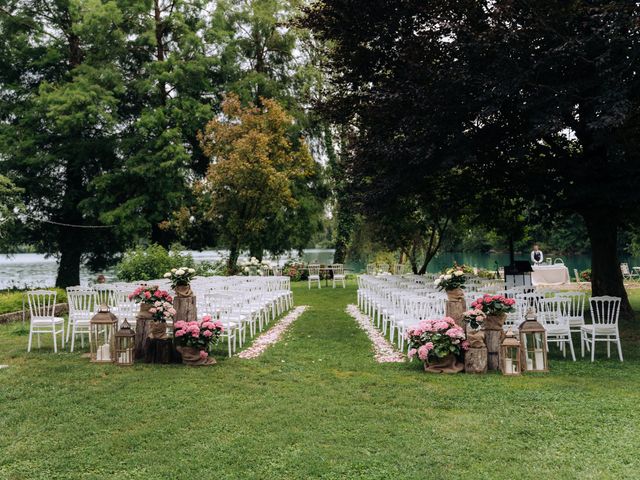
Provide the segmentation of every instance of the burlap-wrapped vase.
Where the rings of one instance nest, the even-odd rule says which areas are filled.
[[[148,324],[149,328],[148,333],[148,338],[158,340],[165,340],[169,338],[167,331],[167,327],[166,322],[156,321],[149,321]]]
[[[154,305],[147,303],[141,303],[140,305],[140,309],[137,315],[137,319],[143,320],[151,320],[153,316],[149,311],[149,310]]]
[[[185,284],[187,285],[176,285],[174,289],[175,292],[177,297],[186,298],[191,297],[193,296],[193,292],[189,284]]]
[[[482,330],[478,330],[474,329],[467,325],[466,332],[466,337],[469,344],[470,348],[480,348],[485,347],[485,332]]]
[[[484,329],[487,330],[498,331],[498,330],[502,331],[503,329],[504,323],[506,319],[506,314],[503,314],[497,315],[491,315],[486,317],[483,324]]]
[[[454,354],[450,354],[442,358],[429,359],[428,361],[424,362],[424,371],[432,373],[458,373],[464,371],[464,364],[458,360]]]
[[[460,301],[464,299],[464,290],[461,288],[457,288],[450,290],[446,290],[446,293],[449,301]]]
[[[200,356],[200,349],[194,347],[184,346],[178,346],[177,349],[180,353],[182,357],[182,363],[186,365],[197,366],[205,366],[217,364],[215,358],[208,356],[204,358]]]

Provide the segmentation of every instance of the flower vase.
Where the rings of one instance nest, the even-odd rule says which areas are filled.
[[[177,349],[180,353],[182,358],[182,363],[186,365],[197,366],[205,366],[212,365],[216,364],[216,360],[212,357],[207,354],[206,356],[200,353],[205,351],[198,348],[187,346],[178,346]]]
[[[174,289],[175,292],[177,297],[182,298],[186,298],[191,297],[193,296],[193,292],[189,284],[184,284],[186,285],[176,285]]]
[[[167,326],[166,322],[152,320],[152,321],[147,322],[148,326],[148,338],[158,340],[165,340],[169,338],[167,331]]]
[[[449,374],[462,372],[464,370],[464,366],[462,362],[461,363],[453,353],[441,358],[437,357],[431,357],[426,361],[424,363],[424,371],[431,373],[445,373]]]
[[[461,288],[454,288],[456,289],[446,290],[446,293],[449,301],[460,301],[464,299],[464,290]]]

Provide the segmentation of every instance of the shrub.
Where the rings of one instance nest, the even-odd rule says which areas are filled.
[[[589,282],[591,281],[592,273],[591,268],[581,271],[580,276],[581,280],[584,281]]]
[[[163,274],[169,271],[173,268],[185,267],[196,268],[195,263],[191,255],[187,254],[182,254],[179,250],[174,248],[170,252],[158,244],[153,244],[146,247],[140,246],[132,250],[127,251],[120,262],[116,265],[116,272],[118,279],[125,281],[152,280],[162,278]]]

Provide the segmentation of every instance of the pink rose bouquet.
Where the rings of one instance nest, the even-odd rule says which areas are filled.
[[[140,286],[131,293],[128,297],[130,300],[134,300],[137,303],[143,303],[151,305],[149,311],[152,315],[154,320],[164,322],[172,320],[176,312],[173,306],[173,299],[168,292],[161,290],[156,286]]]
[[[430,359],[437,358],[443,358],[451,354],[458,356],[463,350],[467,350],[469,346],[463,329],[456,324],[452,318],[447,317],[440,319],[421,320],[419,324],[409,329],[405,334],[409,344],[409,350],[408,354],[410,358],[418,357],[421,361],[426,362]]]
[[[174,325],[174,336],[177,343],[182,346],[192,347],[200,350],[200,354],[202,358],[206,358],[211,347],[218,343],[220,337],[224,330],[223,325],[219,320],[212,320],[211,315],[205,315],[201,320],[188,322],[184,321],[177,321]]]
[[[515,299],[510,299],[500,295],[486,295],[477,299],[471,303],[471,308],[482,312],[486,316],[501,316],[499,315],[510,313],[515,311],[514,307],[515,303]]]
[[[482,326],[486,318],[486,314],[482,310],[478,309],[472,309],[464,312],[464,320],[471,328],[475,330],[479,330]]]

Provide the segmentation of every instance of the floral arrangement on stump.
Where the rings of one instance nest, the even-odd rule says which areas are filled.
[[[171,271],[164,274],[164,278],[170,279],[172,288],[176,293],[178,297],[191,297],[193,294],[190,287],[191,279],[192,281],[196,273],[195,269],[186,267],[172,268]]]
[[[463,289],[465,288],[466,278],[464,271],[456,266],[448,269],[435,280],[434,284],[440,291],[444,291],[448,294],[449,300],[455,301],[464,297]]]
[[[209,357],[209,352],[214,345],[218,343],[220,337],[224,330],[223,325],[220,321],[214,321],[210,315],[206,315],[199,321],[177,321],[174,325],[174,336],[178,345],[178,349],[182,356],[183,363],[191,365],[210,365],[216,363],[214,358]]]
[[[510,299],[500,295],[486,295],[477,299],[471,303],[471,308],[483,313],[485,317],[484,322],[485,328],[492,329],[502,328],[507,314],[515,311],[514,307],[515,303],[515,299]]]
[[[141,304],[139,317],[150,320],[149,331],[149,338],[156,339],[167,339],[166,328],[166,322],[173,319],[176,312],[173,306],[173,297],[166,291],[161,290],[156,286],[140,286],[129,295],[129,299]]]
[[[412,359],[417,356],[424,364],[425,370],[430,372],[455,373],[462,371],[464,367],[458,359],[462,352],[469,348],[464,330],[456,324],[452,318],[446,317],[441,319],[419,321],[418,325],[408,330],[406,334],[409,345],[408,357]]]
[[[247,260],[240,264],[242,268],[241,273],[244,275],[254,276],[259,274],[259,267],[261,266],[261,262],[257,258],[252,256]]]

